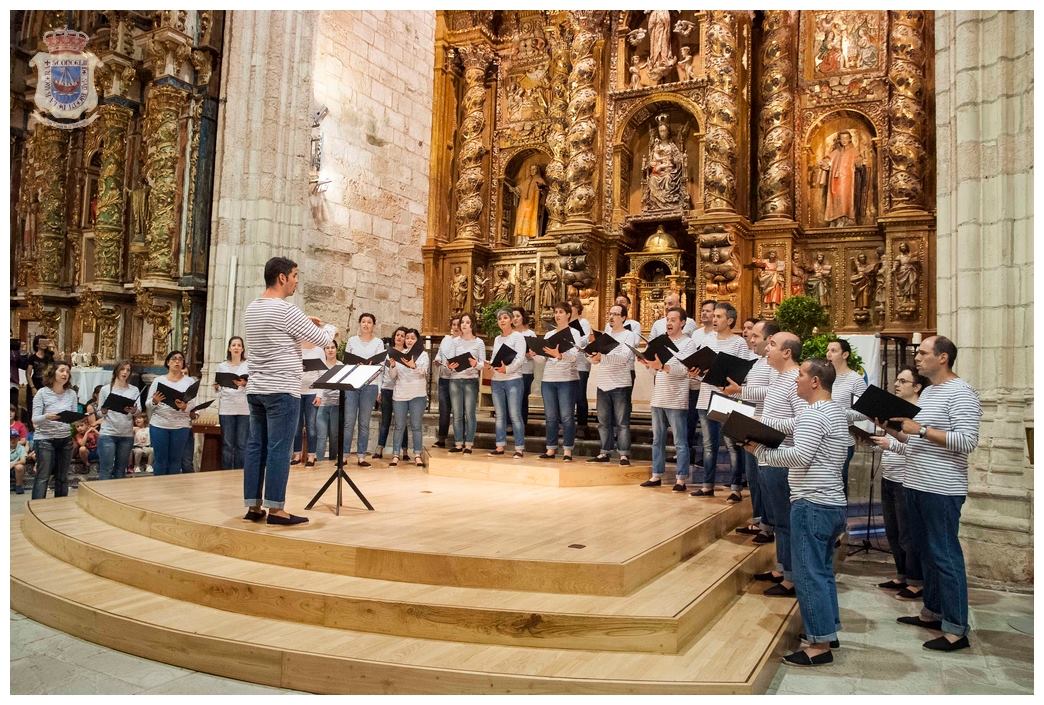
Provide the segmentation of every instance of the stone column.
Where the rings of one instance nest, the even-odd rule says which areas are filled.
[[[961,534],[969,575],[986,582],[1033,585],[1033,467],[1027,455],[1026,429],[1033,426],[1033,14],[1028,11],[938,11],[935,16],[936,56],[937,204],[938,220],[937,329],[956,343],[959,353],[955,371],[979,391],[984,412],[978,449],[970,457],[968,500],[963,509]]]
[[[147,254],[145,274],[149,278],[172,279],[176,276],[177,261],[174,256],[179,242],[178,193],[177,169],[180,156],[178,122],[187,99],[186,91],[172,85],[152,84],[147,95],[143,131],[146,142],[146,154],[143,170],[145,179],[149,186],[148,207],[149,215],[145,235]]]
[[[127,132],[132,113],[131,109],[117,103],[105,103],[100,108],[103,147],[98,189],[98,214],[95,226],[95,279],[101,283],[120,283],[123,266],[125,194],[125,169],[127,153]]]
[[[33,128],[30,153],[32,160],[29,167],[33,182],[39,193],[37,239],[37,263],[38,283],[44,287],[56,288],[61,285],[66,249],[66,194],[64,168],[68,158],[69,135],[67,131],[37,123]]]
[[[463,119],[460,128],[460,150],[458,154],[458,178],[455,185],[457,200],[455,221],[457,241],[479,242],[480,237],[479,221],[483,206],[481,194],[484,183],[483,161],[487,150],[483,143],[486,123],[486,73],[495,56],[488,46],[470,45],[456,48],[464,67],[464,94],[462,100]]]
[[[891,133],[888,143],[888,156],[891,168],[888,188],[891,212],[906,211],[922,212],[926,210],[925,185],[925,165],[927,161],[926,139],[927,117],[925,103],[928,86],[925,75],[926,65],[925,36],[927,11],[890,11],[891,25],[889,44],[892,57],[888,77],[893,89],[888,108]]]
[[[705,191],[705,208],[707,213],[720,212],[735,213],[737,204],[738,118],[738,97],[742,87],[738,67],[739,48],[736,13],[732,11],[710,11],[707,31],[706,62],[708,80],[707,91],[707,119],[706,156],[704,171]]]

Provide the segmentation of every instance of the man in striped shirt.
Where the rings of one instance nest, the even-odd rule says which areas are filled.
[[[246,390],[250,413],[249,436],[244,459],[244,502],[248,509],[244,519],[256,522],[266,517],[262,506],[268,508],[267,524],[293,525],[306,523],[309,519],[287,513],[284,508],[292,445],[300,409],[300,390],[303,371],[298,341],[306,340],[322,348],[334,340],[318,318],[306,316],[299,308],[284,300],[295,292],[298,282],[298,268],[296,263],[284,257],[273,257],[266,263],[264,272],[266,291],[248,305],[244,314],[245,338],[251,357],[250,374]]]
[[[610,453],[614,446],[620,451],[620,465],[630,465],[630,423],[632,383],[631,377],[635,358],[632,348],[637,345],[637,335],[623,327],[628,310],[617,303],[609,309],[609,335],[621,344],[604,355],[596,353],[591,356],[591,363],[600,365],[597,383],[597,409],[599,434],[601,446],[599,454],[587,460],[591,463],[606,463],[610,461]]]
[[[789,524],[794,571],[785,573],[786,580],[793,579],[804,626],[803,640],[807,646],[784,657],[784,663],[805,666],[825,665],[833,661],[830,649],[837,646],[837,630],[841,627],[833,565],[833,545],[844,530],[846,500],[841,473],[847,452],[848,426],[845,411],[830,398],[836,371],[826,359],[816,358],[804,362],[800,367],[795,384],[797,395],[810,405],[795,418],[792,446],[769,449],[756,443],[747,443],[747,450],[755,454],[760,462],[789,469]]]
[[[894,419],[901,424],[901,430],[884,427],[892,437],[889,449],[906,457],[906,468],[903,483],[910,534],[921,558],[924,577],[923,608],[920,615],[897,618],[900,623],[941,631],[943,635],[922,644],[927,650],[952,651],[969,647],[967,579],[963,554],[958,538],[961,509],[968,491],[968,454],[977,446],[982,412],[979,398],[974,389],[951,371],[957,356],[957,347],[945,336],[932,336],[922,341],[915,355],[917,371],[932,382],[922,393],[918,401],[921,411],[913,418]]]

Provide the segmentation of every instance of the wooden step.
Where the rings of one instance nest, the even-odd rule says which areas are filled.
[[[721,539],[627,597],[580,596],[412,584],[270,566],[168,544],[108,525],[83,511],[71,498],[28,504],[21,530],[35,545],[55,557],[88,572],[169,597],[253,615],[363,631],[481,643],[514,644],[543,647],[674,653],[714,621],[748,585],[752,574],[767,569],[774,560],[772,551],[734,538]]]
[[[413,467],[391,471],[375,467],[352,471],[353,479],[379,510],[371,512],[351,507],[335,518],[329,505],[316,506],[308,526],[286,529],[241,521],[242,472],[229,471],[149,478],[147,483],[130,480],[85,483],[76,496],[86,511],[107,523],[135,533],[193,549],[275,565],[362,577],[439,585],[594,595],[628,595],[657,575],[691,557],[750,517],[750,500],[734,505],[671,492],[670,488],[608,487],[570,488],[511,486],[495,482],[431,476]],[[329,462],[313,471],[292,468],[287,500],[290,507],[302,507],[330,470]]]
[[[795,602],[745,593],[713,625],[678,654],[627,653],[464,643],[344,630],[232,612],[166,597],[83,571],[39,550],[24,537],[16,520],[11,525],[11,607],[34,620],[105,646],[177,666],[262,684],[317,693],[386,694],[482,693],[697,694],[762,692],[772,678],[784,647],[791,647],[798,622]]]
[[[519,459],[511,458],[513,450],[509,448],[503,457],[490,457],[487,450],[481,449],[470,455],[451,453],[447,450],[433,448],[429,451],[427,471],[432,475],[522,484],[530,484],[557,487],[587,487],[607,485],[637,485],[651,477],[651,463],[637,462],[630,466],[620,466],[616,457],[609,463],[587,463],[585,458],[578,458],[569,463],[561,461],[561,453],[557,459],[540,460],[532,452]]]

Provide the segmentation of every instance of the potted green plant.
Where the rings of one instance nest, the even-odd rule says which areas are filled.
[[[814,329],[825,329],[829,324],[828,316],[822,306],[815,300],[806,296],[792,296],[783,300],[775,311],[775,320],[782,330],[792,332],[804,341],[812,337]]]

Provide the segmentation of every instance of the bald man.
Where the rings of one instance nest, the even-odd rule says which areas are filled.
[[[649,339],[656,337],[663,334],[667,331],[667,321],[666,315],[654,322],[651,328]],[[666,312],[673,308],[680,307],[680,296],[677,292],[671,291],[664,296],[664,311]],[[683,326],[682,333],[687,336],[691,336],[696,331],[697,327],[696,321],[690,317],[687,316]]]

